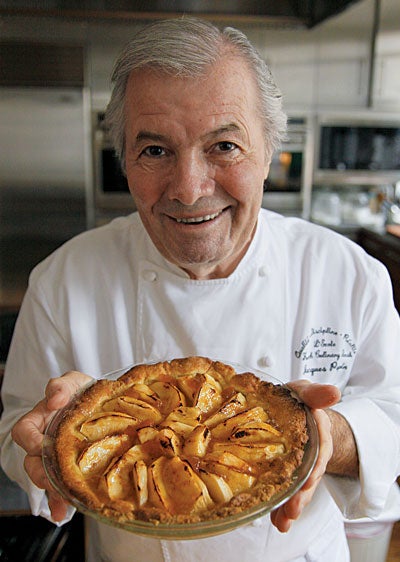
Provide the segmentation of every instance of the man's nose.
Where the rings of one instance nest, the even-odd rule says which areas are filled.
[[[205,156],[190,153],[192,154],[182,155],[176,158],[173,172],[169,179],[167,192],[170,199],[179,200],[182,204],[189,205],[193,205],[199,198],[211,195],[214,190],[214,186],[213,171]]]

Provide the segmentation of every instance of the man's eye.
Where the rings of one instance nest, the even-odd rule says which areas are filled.
[[[159,157],[164,155],[165,154],[165,150],[161,146],[153,145],[145,148],[142,153],[143,154],[147,156],[154,157]]]
[[[229,152],[234,150],[238,146],[234,143],[229,141],[222,141],[217,144],[217,150],[218,150],[222,152]]]

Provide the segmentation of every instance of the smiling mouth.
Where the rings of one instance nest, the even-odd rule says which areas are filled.
[[[219,211],[217,212],[212,214],[208,214],[203,216],[197,217],[179,218],[175,218],[174,220],[179,223],[189,224],[193,224],[207,222],[212,220],[218,217],[223,211]]]

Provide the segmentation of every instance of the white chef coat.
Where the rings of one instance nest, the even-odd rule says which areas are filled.
[[[391,505],[390,517],[400,518],[400,500],[393,501],[394,482],[400,471],[400,410],[399,364],[400,322],[392,301],[390,280],[384,267],[347,239],[310,223],[261,210],[255,237],[239,266],[228,279],[192,280],[184,272],[165,260],[154,247],[137,214],[115,220],[104,227],[87,232],[68,242],[32,271],[29,288],[21,309],[9,355],[3,389],[4,414],[0,426],[1,459],[4,470],[29,493],[33,513],[50,517],[45,495],[28,480],[22,465],[23,451],[10,441],[9,430],[14,422],[40,400],[49,377],[74,369],[95,377],[135,363],[198,354],[261,369],[282,381],[301,379],[338,385],[344,397],[335,408],[349,420],[356,438],[360,461],[360,481],[325,476],[312,502],[288,533],[280,534],[265,517],[241,529],[214,538],[191,541],[162,541],[138,537],[90,519],[90,560],[120,562],[135,560],[186,562],[217,560],[221,562],[295,561],[344,562],[348,560],[342,513],[346,518],[379,517]]]

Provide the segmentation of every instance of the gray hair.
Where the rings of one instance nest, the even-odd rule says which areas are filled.
[[[208,67],[217,62],[230,47],[230,52],[241,56],[247,62],[255,78],[260,100],[260,116],[263,120],[266,146],[269,157],[278,148],[285,136],[287,118],[282,109],[282,96],[267,65],[245,35],[239,30],[229,27],[221,31],[211,23],[197,19],[184,17],[177,19],[168,19],[155,22],[141,29],[126,46],[117,60],[112,74],[113,90],[106,112],[105,118],[112,142],[124,171],[125,169],[125,93],[128,79],[132,71],[146,67],[152,67],[176,76],[191,77],[200,76],[206,72]]]

